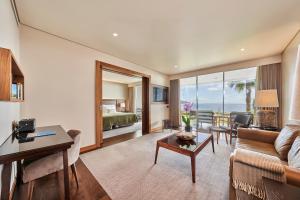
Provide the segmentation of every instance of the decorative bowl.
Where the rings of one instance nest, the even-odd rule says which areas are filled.
[[[176,133],[176,135],[179,139],[186,140],[192,140],[196,137],[196,133],[192,132],[185,132],[184,131]]]

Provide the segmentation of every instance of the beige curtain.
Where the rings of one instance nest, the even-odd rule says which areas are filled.
[[[180,82],[177,78],[176,80],[171,80],[170,83],[170,99],[169,103],[170,115],[170,120],[171,124],[174,128],[179,127],[180,123]]]
[[[271,108],[276,112],[277,116],[277,123],[278,127],[282,127],[282,92],[281,73],[281,63],[278,63],[274,64],[259,66],[257,70],[256,85],[256,90],[262,90],[277,89],[278,98],[279,104],[279,108]]]
[[[128,87],[128,99],[126,107],[126,110],[130,112],[135,112],[135,87]]]

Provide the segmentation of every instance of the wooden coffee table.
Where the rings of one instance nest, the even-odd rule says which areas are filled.
[[[195,173],[196,163],[195,161],[196,157],[203,148],[211,141],[212,145],[213,153],[214,151],[214,140],[212,134],[202,133],[197,133],[197,137],[192,140],[188,141],[183,140],[176,138],[178,137],[174,134],[170,135],[170,136],[163,138],[157,141],[155,159],[154,165],[155,164],[157,163],[157,159],[159,148],[162,147],[178,153],[183,155],[190,156],[191,160],[192,180],[194,184],[195,182]]]

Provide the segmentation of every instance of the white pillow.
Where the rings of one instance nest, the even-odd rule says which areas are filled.
[[[115,113],[116,111],[116,106],[114,105],[103,105],[103,113]]]

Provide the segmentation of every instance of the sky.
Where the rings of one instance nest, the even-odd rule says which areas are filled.
[[[198,100],[200,104],[222,104],[223,98],[223,73],[221,72],[219,73],[210,74],[206,75],[198,76]],[[246,90],[240,93],[233,89],[228,86],[233,81],[243,81],[243,82],[255,80],[256,74],[256,67],[249,68],[240,70],[229,71],[224,73],[225,79],[225,83],[224,100],[225,104],[246,104]],[[182,101],[187,101],[196,102],[196,76],[191,78],[181,79],[180,82],[181,87],[180,94]],[[255,90],[254,87],[251,91],[251,98],[253,102],[255,95]]]
[[[218,83],[213,83],[211,84],[199,85],[198,88],[198,97],[199,103],[222,103],[223,94],[223,88],[222,83],[216,84]],[[224,99],[225,103],[238,104],[246,104],[246,93],[245,89],[242,93],[240,93],[231,88],[227,85],[225,84],[225,93]],[[195,102],[196,100],[196,89],[195,85],[189,85],[185,86],[182,86],[180,92],[181,100],[186,101],[191,101]],[[254,99],[255,95],[255,91],[256,90],[252,89],[252,100]]]

